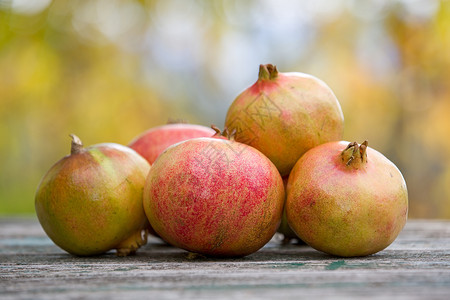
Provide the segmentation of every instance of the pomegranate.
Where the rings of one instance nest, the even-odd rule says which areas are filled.
[[[157,157],[168,147],[179,142],[198,137],[210,137],[216,134],[216,130],[211,128],[199,125],[180,122],[180,123],[169,121],[168,124],[152,128],[137,136],[130,142],[128,146],[133,149],[146,159],[151,164],[153,164]],[[149,233],[157,237],[159,237],[150,225],[149,228]]]
[[[218,138],[195,138],[174,145],[165,150],[154,163],[147,178],[144,190],[144,209],[153,228],[168,243],[191,252],[212,256],[229,257],[249,255],[264,246],[274,235],[280,223],[285,195],[282,179],[273,163],[256,149],[235,141]]]
[[[158,156],[169,146],[188,139],[199,137],[212,137],[216,132],[211,128],[199,125],[182,123],[176,123],[174,124],[168,124],[152,128],[148,130],[136,137],[129,143],[129,147],[133,149],[145,158],[152,165]]]
[[[280,226],[279,227],[277,231],[277,232],[282,234],[283,238],[282,243],[284,244],[288,244],[294,241],[298,244],[305,244],[295,233],[290,227],[287,221],[286,213],[286,209],[284,208]],[[285,189],[286,192],[287,188],[288,177],[286,176],[287,177],[283,177],[283,181]]]
[[[241,93],[230,106],[225,121],[225,126],[231,130],[236,129],[236,141],[248,144],[256,148],[266,155],[277,167],[283,177],[287,175],[301,155],[311,148],[323,143],[342,139],[343,131],[343,114],[339,103],[332,91],[324,82],[313,76],[301,73],[279,73],[274,65],[260,65],[258,81]]]
[[[84,256],[101,254],[112,249],[117,249],[117,255],[124,256],[134,252],[142,245],[146,243],[146,230],[148,223],[143,207],[143,188],[150,166],[148,162],[133,150],[125,146],[112,143],[99,144],[84,148],[79,138],[72,134],[71,154],[63,158],[50,168],[41,181],[36,192],[35,205],[37,216],[44,230],[54,243],[64,250],[75,255]]]
[[[355,256],[366,256],[382,250],[392,243],[405,225],[407,219],[408,205],[407,187],[402,174],[394,164],[379,152],[369,147],[367,141],[359,145],[355,142],[351,143],[342,141],[323,144],[310,150],[301,157],[294,167],[290,175],[288,184],[286,210],[288,223],[301,239],[317,250],[338,256],[348,257]]]
[[[282,243],[284,244],[288,244],[294,241],[298,241],[299,244],[304,244],[301,240],[290,227],[287,221],[286,212],[284,209],[280,225],[277,231],[283,235],[283,238]]]

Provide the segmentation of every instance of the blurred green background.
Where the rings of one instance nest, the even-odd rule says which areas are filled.
[[[69,152],[71,132],[77,134],[86,145],[104,142],[128,143],[138,134],[151,127],[166,123],[169,118],[188,120],[192,123],[223,126],[226,110],[238,93],[256,81],[259,63],[273,63],[281,72],[298,71],[312,74],[327,82],[340,100],[345,117],[345,140],[361,142],[368,138],[370,146],[382,152],[400,168],[407,182],[409,193],[411,218],[450,218],[450,1],[426,0],[342,0],[290,1],[286,0],[242,1],[234,0],[200,1],[174,0],[148,1],[92,0],[88,1],[48,0],[0,0],[0,214],[34,214],[34,194],[40,179],[53,164]]]

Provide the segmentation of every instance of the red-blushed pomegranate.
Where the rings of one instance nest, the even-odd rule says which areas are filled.
[[[133,139],[128,146],[137,152],[147,160],[151,164],[153,164],[157,157],[168,147],[179,142],[198,137],[210,137],[216,134],[216,130],[202,125],[182,123],[170,123],[152,128],[144,132]],[[151,234],[155,236],[158,236],[151,226],[148,229]]]
[[[73,140],[70,155],[66,156],[52,166],[42,179],[36,192],[35,205],[37,216],[44,230],[54,243],[64,250],[72,254],[81,256],[98,255],[113,249],[117,249],[117,255],[124,256],[134,252],[142,245],[146,243],[146,229],[149,225],[143,207],[143,190],[146,177],[150,168],[149,163],[132,149],[122,145],[111,143],[99,144],[84,148],[78,137],[72,135]]]
[[[202,137],[212,137],[216,132],[211,128],[194,124],[176,123],[174,124],[167,124],[152,128],[146,131],[135,138],[129,143],[129,147],[133,149],[145,158],[152,165],[158,156],[168,147],[176,143],[193,138]]]
[[[231,257],[249,255],[264,246],[274,235],[280,223],[285,194],[282,179],[273,163],[256,149],[235,141],[216,138],[196,138],[173,145],[164,151],[153,164],[144,188],[144,209],[151,224],[157,234],[170,244],[189,251],[210,256]]]
[[[313,76],[301,73],[279,73],[275,66],[269,64],[260,66],[258,80],[238,96],[230,106],[225,121],[225,127],[231,130],[236,129],[236,141],[248,144],[256,148],[266,155],[278,168],[282,176],[287,176],[298,159],[308,150],[322,143],[341,140],[343,133],[343,114],[339,103],[332,91],[324,82]]]
[[[366,256],[382,250],[392,243],[405,225],[407,219],[408,205],[407,187],[402,174],[394,164],[379,152],[369,147],[367,141],[359,145],[355,142],[351,143],[341,141],[327,143],[316,147],[310,150],[301,157],[291,172],[288,184],[286,210],[288,223],[298,236],[315,249],[334,255],[346,257],[357,256]]]

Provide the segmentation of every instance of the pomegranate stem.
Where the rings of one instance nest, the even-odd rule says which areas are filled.
[[[265,65],[261,64],[260,67],[258,76],[260,80],[272,80],[277,78],[278,76],[278,72],[277,67],[271,64],[267,64]]]
[[[348,166],[353,165],[351,166],[357,167],[367,162],[367,155],[366,151],[368,146],[368,141],[366,140],[360,145],[356,142],[349,143],[345,149],[341,152],[341,157],[344,162],[345,162],[346,166]]]
[[[211,127],[216,133],[215,135],[222,135],[221,131],[216,125],[212,124]]]
[[[71,153],[72,155],[75,154],[82,152],[83,148],[83,144],[79,137],[74,134],[70,134],[71,139],[72,137],[71,148]]]

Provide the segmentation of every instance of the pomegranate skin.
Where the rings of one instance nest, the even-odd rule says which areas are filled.
[[[145,158],[152,165],[159,155],[168,147],[179,142],[198,137],[210,137],[216,134],[215,130],[209,127],[202,126],[202,125],[182,123],[170,123],[149,129],[136,137],[127,145]],[[159,237],[158,235],[150,225],[148,229],[152,235]]]
[[[287,221],[286,212],[286,208],[284,207],[281,223],[277,231],[277,232],[282,234],[283,236],[283,244],[287,244],[292,242],[293,241],[300,245],[305,244],[295,233],[290,227]],[[283,177],[283,181],[285,189],[285,191],[287,190],[288,176],[284,176],[286,177]]]
[[[288,223],[297,235],[304,241],[317,250],[338,256],[348,257],[369,255],[382,250],[392,243],[405,225],[407,219],[408,205],[407,187],[402,175],[396,166],[378,151],[366,146],[357,147],[352,159],[349,155],[356,147],[347,148],[347,141],[325,143],[310,150],[301,157],[291,172],[288,184],[286,210]]]
[[[80,148],[62,159],[52,166],[42,179],[38,187],[35,198],[35,207],[38,218],[44,230],[54,243],[64,250],[74,255],[83,256],[97,255],[116,248],[118,256],[124,256],[134,252],[142,245],[146,243],[146,236],[145,229],[149,226],[142,204],[143,189],[146,177],[150,168],[148,162],[133,150],[125,146],[112,143],[103,143],[84,148]]]
[[[274,235],[280,223],[285,193],[282,180],[276,168],[267,157],[252,147],[233,141],[215,138],[196,138],[169,147],[155,162],[148,176],[144,190],[144,209],[153,228],[168,243],[185,250],[210,256],[225,257],[232,257],[249,255],[264,246]]]
[[[279,73],[274,65],[260,65],[259,78],[255,83],[240,94],[230,106],[226,116],[225,125],[229,130],[236,129],[236,141],[248,144],[256,148],[266,155],[277,167],[282,176],[287,176],[298,159],[308,150],[320,144],[331,141],[338,141],[342,139],[344,124],[344,117],[339,103],[332,91],[322,80],[310,75],[296,72],[288,73]]]
[[[176,123],[174,124],[167,124],[152,128],[146,131],[133,139],[128,146],[133,149],[145,158],[152,165],[158,156],[168,147],[176,143],[193,138],[202,137],[212,137],[216,132],[211,128],[194,124]]]
[[[290,227],[287,221],[286,213],[284,209],[282,217],[281,222],[281,223],[277,231],[279,233],[283,234],[283,244],[287,244],[294,240],[298,241],[299,244],[302,244],[302,241],[300,239]]]

